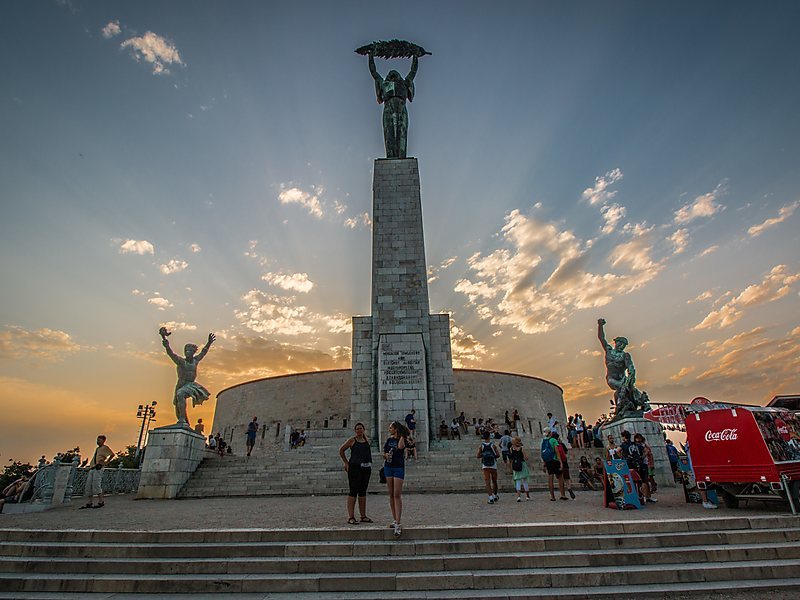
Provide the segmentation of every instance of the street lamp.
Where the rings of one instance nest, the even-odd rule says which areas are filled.
[[[142,420],[142,423],[138,440],[136,453],[137,457],[140,455],[144,433],[146,428],[151,421],[155,420],[156,411],[155,408],[157,401],[153,401],[150,405],[139,405],[137,411],[136,418]]]

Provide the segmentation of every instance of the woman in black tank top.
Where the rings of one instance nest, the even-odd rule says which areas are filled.
[[[354,429],[356,434],[339,447],[339,455],[342,461],[344,470],[347,471],[350,489],[347,500],[348,523],[352,525],[358,524],[354,514],[356,498],[358,498],[360,517],[360,522],[367,523],[373,522],[366,514],[366,497],[371,471],[371,450],[369,441],[365,434],[365,426],[361,423],[357,423]],[[345,451],[350,448],[350,455],[349,460],[345,455]]]

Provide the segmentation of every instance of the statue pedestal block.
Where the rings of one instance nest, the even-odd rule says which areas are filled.
[[[145,453],[137,495],[137,499],[174,499],[201,461],[205,453],[205,438],[190,429],[172,426],[153,429],[150,433]]]
[[[659,486],[672,487],[676,485],[674,481],[666,449],[662,426],[658,423],[639,417],[628,417],[611,423],[602,427],[602,434],[604,442],[609,434],[614,436],[616,442],[619,446],[622,441],[621,432],[625,430],[631,433],[632,439],[634,434],[640,433],[651,447],[655,461],[655,480]]]

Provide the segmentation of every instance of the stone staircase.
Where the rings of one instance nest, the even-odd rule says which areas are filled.
[[[276,449],[266,455],[247,457],[211,455],[204,460],[180,492],[179,498],[193,498],[223,496],[316,495],[336,495],[346,493],[348,489],[347,478],[338,455],[338,444],[309,446],[287,451]],[[471,492],[484,490],[480,461],[475,457],[480,443],[475,435],[467,435],[461,440],[446,440],[434,442],[431,450],[415,461],[408,461],[404,489],[408,492]],[[531,473],[530,484],[533,489],[545,489],[547,485],[546,475],[542,472],[538,444],[534,439],[525,443],[531,457]],[[585,454],[593,461],[595,455],[602,456],[600,449],[574,449],[569,456],[574,480],[573,485],[577,490],[577,466],[580,456]],[[379,484],[377,472],[382,464],[377,450],[373,448],[374,463],[370,492],[384,492],[384,487]],[[512,491],[513,481],[500,462],[499,485],[501,491]]]
[[[409,528],[396,540],[389,530],[375,526],[345,529],[130,531],[98,531],[0,530],[0,598],[90,598],[94,594],[178,594],[185,595],[236,593],[261,598],[378,598],[396,590],[406,600],[446,598],[568,598],[669,597],[674,594],[707,594],[714,591],[750,591],[782,590],[790,598],[800,587],[800,519],[779,515],[672,520],[575,523]]]

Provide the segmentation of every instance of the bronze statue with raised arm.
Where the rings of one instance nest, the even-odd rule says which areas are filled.
[[[159,332],[167,354],[176,365],[178,377],[173,400],[177,421],[176,426],[190,428],[187,416],[187,400],[191,397],[193,407],[203,403],[210,395],[209,391],[204,387],[196,382],[198,364],[205,356],[216,338],[213,333],[209,333],[207,342],[200,353],[196,355],[198,348],[195,344],[186,344],[184,348],[184,357],[177,356],[171,348],[167,338],[171,333],[164,327],[160,327]]]
[[[598,338],[604,351],[606,370],[606,381],[608,385],[614,392],[615,417],[620,418],[627,416],[640,416],[644,410],[649,409],[649,402],[646,392],[640,392],[636,387],[636,370],[632,359],[629,353],[625,351],[629,341],[624,337],[615,337],[613,347],[607,342],[604,331],[605,319],[601,318],[597,320],[598,328]]]
[[[401,40],[392,40],[388,42],[380,41],[364,46],[355,51],[360,54],[366,54],[369,58],[369,70],[375,82],[377,102],[384,104],[383,115],[383,124],[386,158],[407,158],[408,113],[406,107],[406,101],[413,102],[415,90],[414,80],[418,67],[418,57],[429,53],[417,45]],[[397,70],[391,70],[384,79],[378,72],[374,60],[375,56],[387,58],[412,57],[411,69],[404,79]]]

